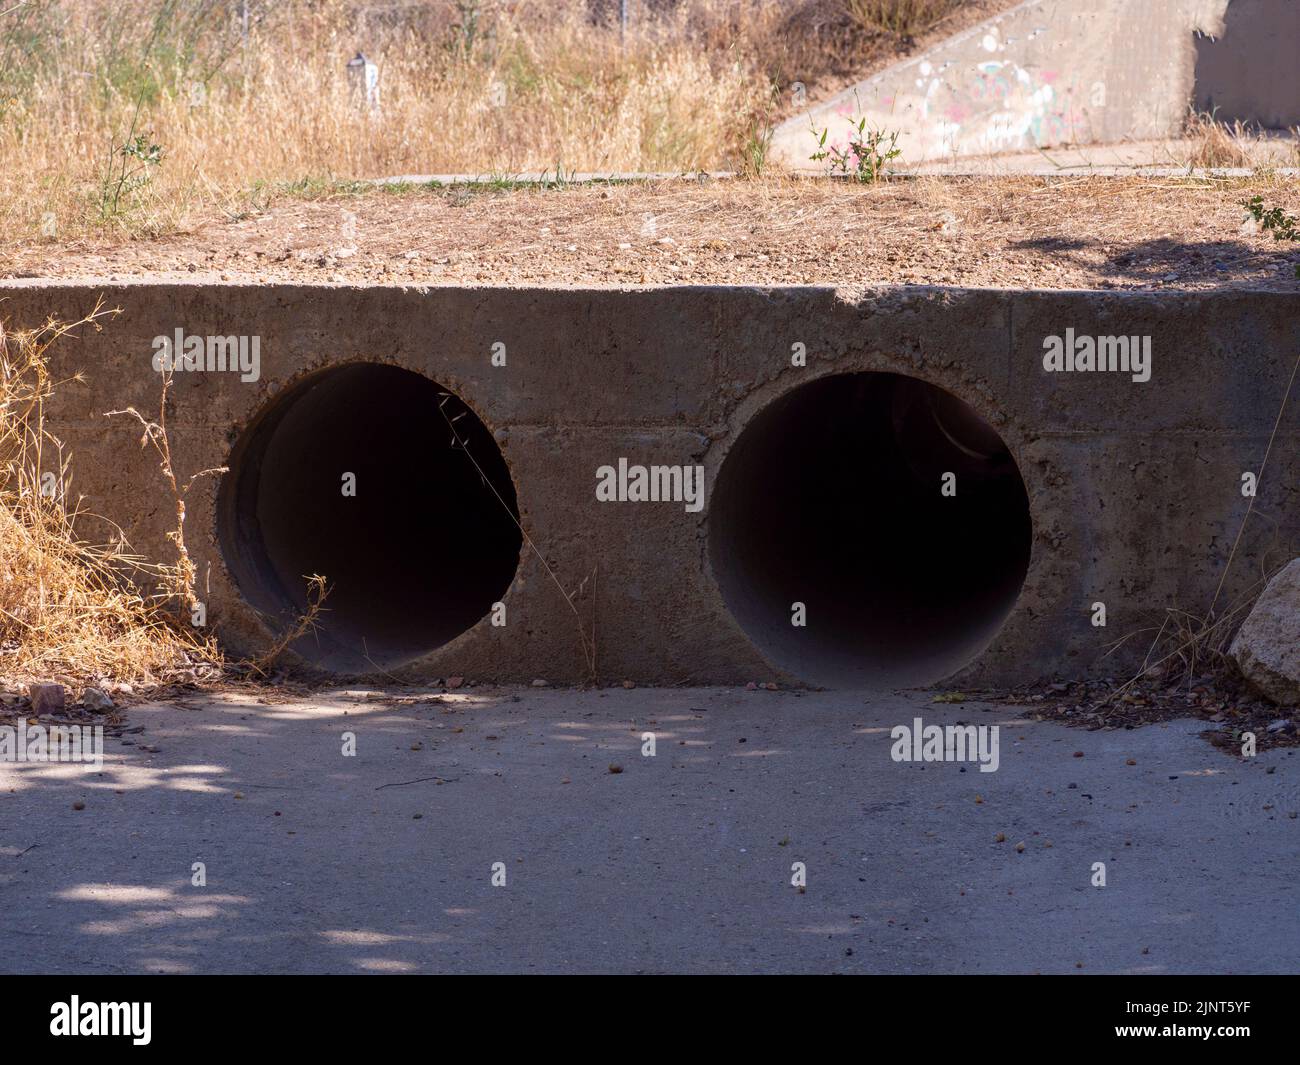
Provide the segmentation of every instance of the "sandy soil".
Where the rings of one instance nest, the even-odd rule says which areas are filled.
[[[1242,202],[1254,193],[1294,214],[1300,211],[1300,185],[1280,179],[1191,180],[1167,178],[930,178],[867,186],[823,180],[684,181],[543,189],[475,187],[374,189],[308,200],[280,197],[225,218],[195,223],[189,231],[150,239],[6,246],[0,239],[0,276],[102,279],[145,278],[246,282],[629,286],[675,284],[837,284],[909,283],[1046,288],[1197,289],[1237,286],[1299,290],[1300,244],[1276,241],[1247,222]]]

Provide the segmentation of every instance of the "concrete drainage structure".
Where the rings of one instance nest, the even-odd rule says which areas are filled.
[[[175,374],[167,419],[180,478],[216,465],[230,472],[198,481],[187,499],[187,536],[208,618],[234,656],[264,651],[304,608],[304,574],[323,573],[334,587],[316,632],[294,643],[296,661],[331,675],[578,681],[589,673],[577,621],[594,641],[599,677],[648,683],[732,683],[754,679],[846,686],[1020,682],[1045,675],[1128,668],[1141,658],[1166,608],[1205,609],[1248,504],[1242,474],[1258,470],[1300,345],[1300,295],[1259,291],[1139,294],[892,287],[849,293],[826,288],[493,289],[16,282],[0,286],[8,328],[82,316],[101,294],[122,316],[54,349],[58,379],[82,371],[87,384],[63,386],[47,407],[48,423],[72,455],[73,492],[147,556],[168,559],[174,506],[133,420],[103,417],[113,407],[156,411],[161,380],[152,363],[157,336],[258,337],[257,375],[214,369]],[[1283,418],[1220,608],[1300,544],[1300,403]],[[703,468],[705,503],[598,501],[597,469],[622,461],[632,465]],[[1151,338],[1152,375],[1045,369],[1045,343],[1068,336]],[[84,522],[89,539],[113,531]]]
[[[313,664],[339,673],[398,667],[446,644],[469,628],[505,595],[516,570],[521,545],[515,490],[504,461],[490,433],[469,408],[427,378],[410,370],[377,363],[351,363],[313,373],[272,400],[242,435],[231,454],[218,498],[217,531],[223,559],[243,599],[285,627],[308,611],[306,575],[325,574],[332,590],[310,636],[297,641],[294,649]],[[362,490],[345,494],[342,478],[350,476]]]
[[[728,608],[759,649],[792,673],[838,684],[921,683],[951,674],[982,651],[1012,610],[1028,569],[1032,537],[1028,496],[1015,462],[997,432],[970,407],[932,384],[892,372],[825,375],[782,394],[744,426],[719,471],[710,510],[710,562]],[[793,625],[794,602],[814,612],[809,624]],[[944,474],[954,474],[953,495],[942,494]]]
[[[954,35],[781,122],[773,134],[767,160],[792,170],[825,172],[825,162],[810,159],[824,130],[831,145],[846,148],[851,127],[863,119],[870,130],[898,133],[899,165],[1091,143],[1110,144],[1181,137],[1193,106],[1227,123],[1239,121],[1285,132],[1300,122],[1300,95],[1294,47],[1300,14],[1293,0],[1029,0]]]

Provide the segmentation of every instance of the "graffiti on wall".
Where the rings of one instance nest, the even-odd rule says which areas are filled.
[[[1088,78],[1081,72],[1065,73],[1051,65],[1023,64],[1000,56],[1014,40],[1003,41],[994,31],[985,36],[981,49],[986,55],[977,61],[932,63],[926,59],[917,64],[911,86],[871,100],[865,109],[856,99],[835,109],[846,125],[831,124],[832,137],[866,117],[871,128],[903,130],[904,159],[1024,151],[1093,141],[1098,131],[1096,117],[1105,104],[1105,84]]]

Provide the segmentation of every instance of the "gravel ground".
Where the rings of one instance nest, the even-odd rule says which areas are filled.
[[[1241,287],[1299,290],[1300,245],[1276,241],[1246,223],[1242,200],[1259,193],[1269,205],[1300,214],[1300,182],[1278,178],[1215,180],[1074,177],[926,178],[865,186],[825,180],[683,181],[544,189],[479,187],[374,189],[305,200],[282,196],[156,239],[24,245],[0,243],[0,276],[103,280],[131,278],[355,284],[624,286],[685,284],[862,286],[883,283],[1039,288],[1190,289]]]

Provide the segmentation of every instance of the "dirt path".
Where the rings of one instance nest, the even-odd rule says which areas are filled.
[[[141,277],[220,281],[428,285],[549,285],[624,286],[676,284],[831,284],[849,287],[885,283],[1041,288],[1188,289],[1242,286],[1296,290],[1300,248],[1244,226],[1243,200],[1258,192],[1272,205],[1300,213],[1300,190],[1295,183],[1242,180],[1189,183],[1174,178],[920,179],[870,187],[824,181],[717,181],[513,190],[405,189],[304,201],[284,198],[235,220],[209,220],[184,233],[139,241],[0,246],[0,276],[111,279]]]

